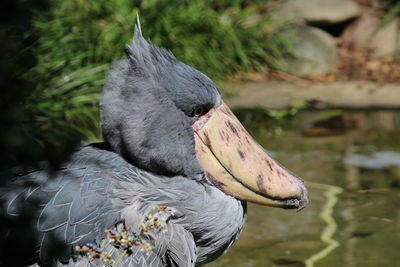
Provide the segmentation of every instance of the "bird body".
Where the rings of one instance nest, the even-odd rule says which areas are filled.
[[[115,260],[114,266],[198,266],[216,259],[232,244],[242,230],[246,215],[246,200],[274,207],[303,209],[307,202],[307,191],[301,179],[293,175],[272,159],[248,134],[223,101],[215,85],[207,76],[179,61],[168,51],[154,46],[146,41],[137,26],[134,41],[125,47],[126,59],[118,62],[110,73],[100,103],[100,116],[104,142],[79,148],[56,172],[40,170],[17,176],[12,183],[1,189],[0,215],[13,223],[26,220],[22,227],[9,227],[0,230],[3,234],[1,244],[11,244],[21,229],[30,236],[20,245],[24,250],[20,257],[13,259],[1,255],[0,265],[24,266],[35,263],[45,266],[59,265],[78,266],[91,265],[95,263],[87,258],[76,257],[76,250],[101,250]],[[123,247],[121,233],[125,233],[141,244],[148,244],[145,248],[138,246]],[[150,222],[158,226],[147,230],[146,225]],[[152,214],[167,207],[168,212]],[[15,249],[5,246],[1,253]]]
[[[89,145],[75,152],[69,162],[58,171],[55,177],[49,178],[47,171],[35,171],[23,177],[24,183],[28,181],[33,185],[4,193],[3,197],[9,199],[7,211],[10,215],[17,215],[19,203],[36,202],[41,208],[36,226],[40,242],[37,249],[40,257],[46,264],[47,252],[56,238],[69,245],[64,264],[83,266],[79,263],[68,260],[76,244],[84,244],[96,241],[99,246],[105,247],[104,229],[137,231],[144,215],[159,205],[166,205],[175,209],[176,213],[172,218],[168,218],[167,226],[168,232],[157,233],[154,248],[151,253],[143,253],[138,247],[132,256],[123,258],[123,266],[172,266],[171,261],[180,266],[193,266],[196,261],[200,264],[211,261],[223,253],[234,241],[243,227],[245,218],[245,209],[242,202],[225,194],[210,184],[188,179],[182,176],[162,177],[142,170],[125,161],[122,157],[115,153],[104,149],[104,145]],[[121,252],[110,246],[106,249],[115,257]]]

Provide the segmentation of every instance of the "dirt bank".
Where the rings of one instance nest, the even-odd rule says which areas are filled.
[[[244,107],[253,107],[257,106],[269,109],[280,109],[287,108],[295,104],[306,103],[311,107],[320,108],[340,108],[363,109],[373,108],[386,109],[396,109],[400,108],[400,84],[385,84],[381,85],[373,82],[366,82],[361,85],[359,82],[353,81],[325,83],[305,82],[292,83],[283,81],[269,81],[267,82],[257,82],[243,83],[231,85],[237,92],[235,96],[227,99],[228,104],[235,108]]]

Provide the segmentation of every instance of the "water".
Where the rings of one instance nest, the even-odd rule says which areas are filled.
[[[299,113],[290,119],[270,120],[262,110],[237,110],[238,117],[253,136],[289,169],[308,182],[310,204],[306,209],[298,213],[290,211],[259,206],[249,204],[248,221],[240,238],[224,256],[207,267],[228,266],[363,266],[400,266],[400,111],[343,112],[335,111],[308,111]]]

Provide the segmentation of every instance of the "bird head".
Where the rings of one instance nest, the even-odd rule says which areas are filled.
[[[275,207],[302,209],[308,202],[306,189],[302,180],[292,174],[273,159],[247,132],[222,99],[216,85],[203,73],[177,60],[171,52],[153,45],[143,38],[140,27],[136,26],[134,40],[124,48],[127,59],[119,61],[109,75],[100,103],[101,125],[104,138],[114,151],[139,168],[167,177],[180,175],[188,178],[211,183],[227,194],[239,199]]]

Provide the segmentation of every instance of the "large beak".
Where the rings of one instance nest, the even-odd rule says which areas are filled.
[[[277,207],[303,209],[308,202],[307,191],[302,180],[292,174],[283,167],[268,155],[265,151],[248,133],[226,105],[223,102],[219,107],[211,109],[208,113],[199,118],[192,126],[194,131],[197,157],[198,160],[205,171],[207,177],[216,187],[235,198],[260,204]]]

